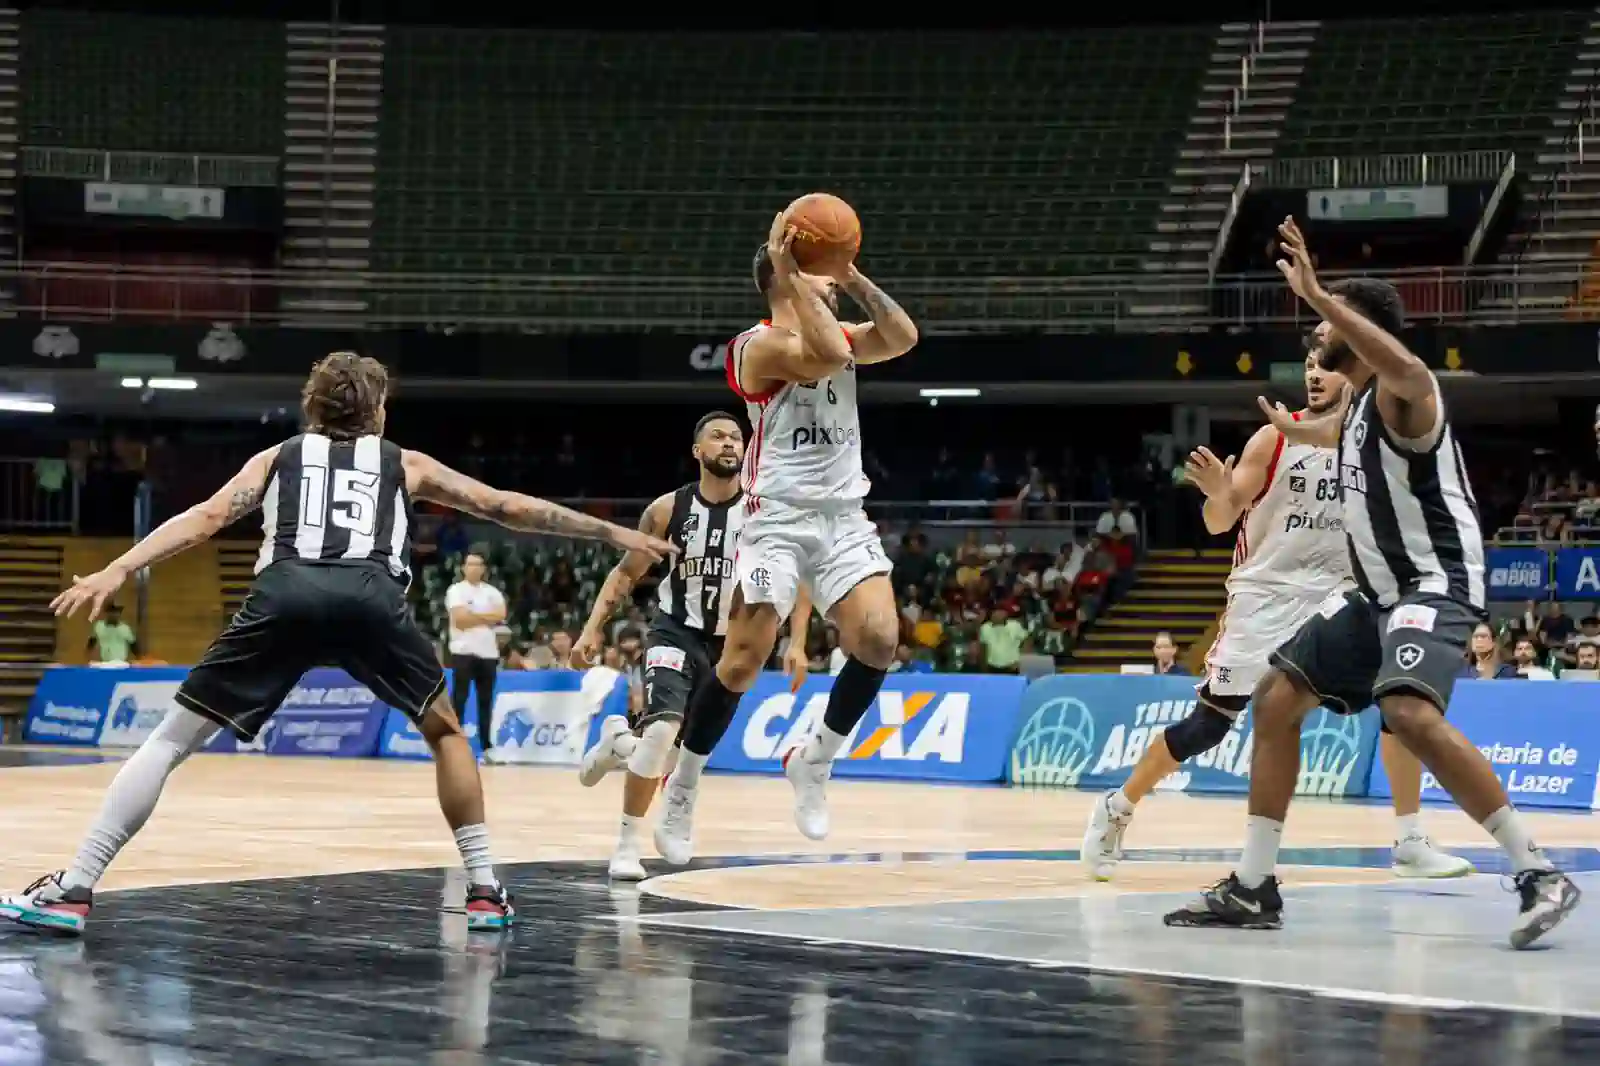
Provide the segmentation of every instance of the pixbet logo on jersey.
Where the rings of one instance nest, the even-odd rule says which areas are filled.
[[[1294,512],[1286,516],[1283,529],[1286,533],[1298,530],[1312,530],[1324,532],[1341,533],[1345,530],[1341,516],[1335,516],[1320,512],[1310,514],[1303,512]]]
[[[796,426],[791,433],[790,449],[797,449],[805,447],[817,447],[838,448],[855,446],[858,436],[858,427],[837,423],[833,424],[813,423],[809,425]]]
[[[915,761],[933,760],[957,764],[963,760],[970,699],[968,692],[903,692],[884,690],[847,740],[842,758],[852,760]],[[747,758],[760,761],[776,759],[804,743],[824,715],[828,701],[827,692],[811,695],[797,713],[795,696],[784,691],[765,698],[750,715],[742,735],[743,752]]]

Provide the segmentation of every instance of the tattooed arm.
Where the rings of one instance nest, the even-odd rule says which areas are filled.
[[[255,455],[213,496],[165,522],[110,565],[130,572],[155,564],[209,539],[259,507],[279,449],[276,445]]]
[[[852,265],[838,280],[843,288],[871,317],[871,323],[844,327],[851,340],[854,358],[858,364],[869,364],[887,361],[905,354],[918,342],[918,331],[910,316],[886,293]]]
[[[402,452],[408,491],[413,497],[435,502],[518,531],[543,533],[577,539],[601,540],[628,551],[641,553],[653,562],[672,552],[672,546],[662,540],[538,498],[494,488],[453,470],[423,453],[408,450]]]
[[[638,581],[645,576],[654,564],[654,560],[640,552],[629,550],[609,573],[598,593],[591,612],[579,638],[573,647],[570,666],[585,668],[597,661],[604,642],[604,627],[621,605],[629,599]],[[673,494],[665,494],[654,501],[645,509],[638,526],[639,533],[653,537],[664,536],[670,518],[673,501]]]

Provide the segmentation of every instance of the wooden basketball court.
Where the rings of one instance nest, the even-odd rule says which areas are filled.
[[[833,835],[821,846],[803,839],[792,824],[789,786],[781,778],[708,774],[696,818],[698,855],[748,857],[738,864],[679,874],[647,854],[647,866],[662,877],[646,891],[701,903],[773,909],[834,904],[869,905],[1189,889],[1223,873],[1215,861],[1186,861],[1181,850],[1157,863],[1128,863],[1115,885],[1086,885],[1073,862],[961,861],[965,852],[1076,850],[1093,792],[945,786],[842,780],[832,781]],[[452,866],[459,860],[435,802],[431,763],[200,754],[178,769],[150,823],[110,869],[104,888],[135,888]],[[484,766],[495,855],[500,863],[607,859],[619,815],[620,777],[584,790],[571,770]],[[17,885],[68,862],[118,763],[0,769],[0,808],[6,812],[6,846],[0,854],[0,885]],[[1157,792],[1143,806],[1126,842],[1130,849],[1228,850],[1242,845],[1245,813],[1243,798],[1209,798]],[[1285,839],[1286,848],[1386,847],[1393,838],[1392,812],[1384,805],[1307,800],[1294,804]],[[1534,813],[1528,817],[1545,846],[1600,846],[1600,820],[1595,815]],[[1480,828],[1453,807],[1426,810],[1427,828],[1441,847],[1489,845]],[[1372,869],[1306,868],[1285,873],[1294,883],[1332,883],[1386,878]],[[844,857],[873,856],[874,868],[793,862],[792,856]],[[788,857],[768,866],[750,859],[763,856]]]

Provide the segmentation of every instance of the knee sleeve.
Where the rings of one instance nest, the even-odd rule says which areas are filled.
[[[658,779],[665,774],[679,729],[679,724],[672,720],[658,720],[646,726],[629,758],[627,768],[630,773],[638,777],[648,779]]]
[[[1200,703],[1191,714],[1182,721],[1166,729],[1163,735],[1170,753],[1177,761],[1182,762],[1219,746],[1232,728],[1235,719],[1205,703]]]

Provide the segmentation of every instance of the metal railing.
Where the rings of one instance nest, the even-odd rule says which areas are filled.
[[[22,148],[22,174],[31,177],[99,182],[226,187],[274,187],[278,186],[280,162],[278,157],[186,154],[31,146]]]
[[[57,531],[76,532],[78,528],[81,483],[68,461],[56,459],[3,458],[0,462],[0,529],[12,531]]]
[[[1512,153],[1493,149],[1469,151],[1350,157],[1293,158],[1272,160],[1256,166],[1255,183],[1264,188],[1376,188],[1435,185],[1459,182],[1496,182]]]

